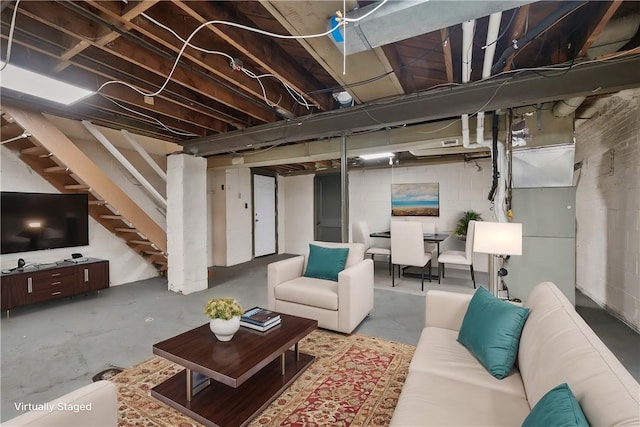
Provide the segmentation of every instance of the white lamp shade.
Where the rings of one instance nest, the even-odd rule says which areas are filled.
[[[474,252],[498,255],[522,255],[522,224],[518,223],[494,222],[479,221],[475,223],[474,245],[473,250]]]

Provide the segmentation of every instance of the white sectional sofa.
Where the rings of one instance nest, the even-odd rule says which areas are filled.
[[[28,426],[37,427],[116,427],[118,423],[117,389],[113,382],[102,380],[87,385],[75,390],[36,409],[25,413],[3,423],[2,427],[24,427]]]
[[[577,313],[572,305],[553,283],[540,283],[532,292],[524,304],[530,311],[520,338],[516,365],[507,377],[501,380],[495,379],[457,339],[471,296],[441,291],[428,291],[426,299],[426,314],[425,325],[409,368],[409,372],[391,422],[391,426],[520,426],[536,404],[548,391],[562,383],[568,383],[591,427],[618,426],[640,426],[640,386]]]

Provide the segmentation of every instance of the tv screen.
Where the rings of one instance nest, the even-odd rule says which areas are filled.
[[[0,253],[4,254],[88,245],[88,196],[84,194],[56,194],[9,192],[0,192],[0,228],[1,232]]]

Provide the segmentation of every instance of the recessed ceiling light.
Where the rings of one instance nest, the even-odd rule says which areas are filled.
[[[78,101],[94,94],[95,92],[66,83],[41,74],[39,74],[11,64],[6,64],[0,61],[0,87],[6,88],[30,95],[59,103],[66,105],[70,105]]]

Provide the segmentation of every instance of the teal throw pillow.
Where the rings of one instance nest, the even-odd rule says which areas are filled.
[[[578,402],[567,384],[564,383],[557,386],[548,392],[538,401],[524,421],[522,427],[581,427],[590,427]]]
[[[475,293],[470,302],[462,323],[457,340],[469,350],[495,378],[502,379],[507,376],[513,367],[516,358],[522,330],[529,313],[529,309],[517,306],[506,301],[497,298],[483,288],[479,288]]]
[[[307,266],[304,276],[308,277],[338,281],[338,273],[344,269],[349,251],[349,248],[328,248],[310,244],[309,254]]]

